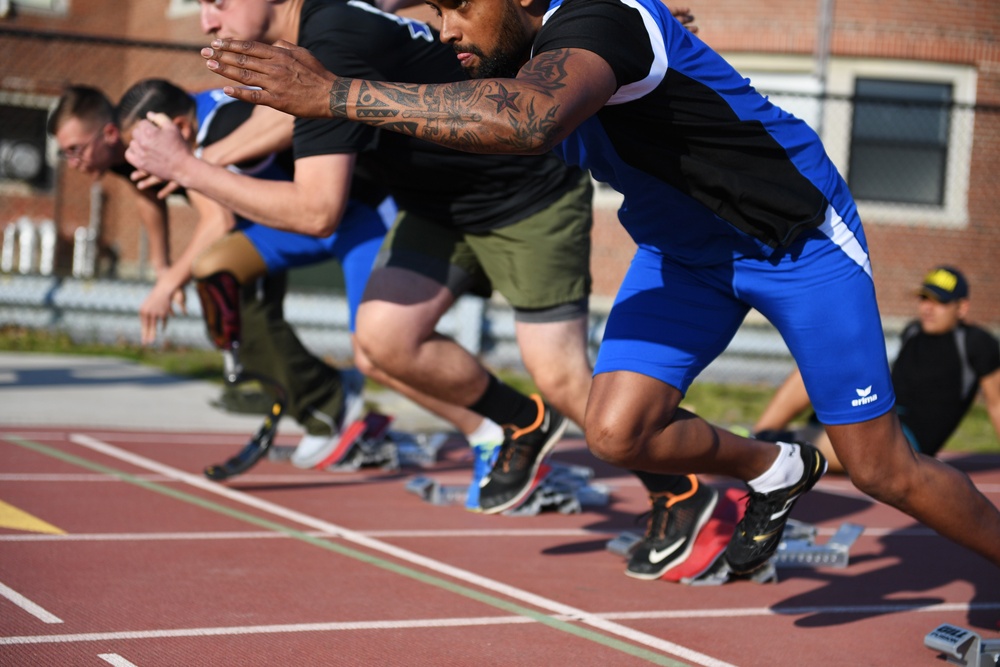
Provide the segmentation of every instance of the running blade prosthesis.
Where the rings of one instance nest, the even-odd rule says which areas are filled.
[[[205,476],[212,480],[222,481],[245,472],[255,465],[260,459],[267,455],[269,449],[271,448],[284,407],[283,402],[277,401],[272,405],[271,412],[248,443],[235,455],[223,463],[207,466],[204,471]]]

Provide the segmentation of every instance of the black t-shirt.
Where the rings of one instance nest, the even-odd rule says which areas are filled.
[[[247,102],[227,99],[225,103],[216,106],[210,118],[200,145],[207,146],[224,138],[249,119],[255,105]],[[268,179],[291,180],[294,170],[294,154],[290,148],[259,160],[252,160],[235,165],[243,174]],[[374,208],[389,194],[362,171],[357,171],[352,178],[350,194],[351,199],[362,202]]]
[[[582,171],[568,167],[553,154],[537,156],[480,155],[453,150],[397,133],[380,131],[366,125],[340,119],[296,119],[294,149],[296,158],[339,153],[358,153],[358,168],[369,171],[388,189],[401,209],[473,232],[506,226],[541,210],[558,199],[579,181]],[[440,83],[466,79],[453,49],[441,43],[436,32],[421,22],[380,11],[359,0],[306,0],[301,13],[299,45],[309,50],[330,71],[339,76],[410,83]]]
[[[1000,343],[988,332],[978,327],[962,324],[953,331],[942,335],[929,335],[922,332],[918,322],[912,322],[904,329],[901,348],[892,369],[893,384],[897,399],[896,409],[901,421],[914,435],[922,452],[932,455],[942,448],[971,406],[977,394],[980,379],[1000,368]]]
[[[205,135],[199,144],[203,147],[208,146],[226,137],[249,119],[255,105],[238,100],[233,100],[217,107],[206,130]],[[275,160],[285,172],[289,174],[293,173],[294,164],[291,149],[276,154]],[[259,161],[258,159],[234,165],[243,171],[251,171]]]

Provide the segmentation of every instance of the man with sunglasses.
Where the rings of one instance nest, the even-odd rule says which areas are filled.
[[[892,379],[897,398],[895,409],[904,432],[914,450],[929,456],[936,456],[953,434],[981,391],[989,417],[996,433],[1000,436],[1000,343],[988,330],[966,323],[970,305],[968,281],[959,270],[950,266],[938,266],[926,275],[917,293],[919,300],[916,319],[910,322],[902,332],[900,349],[892,368]],[[793,438],[812,442],[825,454],[832,472],[844,472],[842,467],[821,424],[812,417],[802,429],[787,431],[788,422],[811,406],[800,372],[796,370],[783,382],[753,428],[757,437],[765,440]]]

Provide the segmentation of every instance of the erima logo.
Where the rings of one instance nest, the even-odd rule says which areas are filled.
[[[878,394],[872,394],[872,386],[870,385],[863,389],[857,389],[855,390],[859,398],[852,400],[851,405],[854,407],[859,407],[874,402],[878,400]]]

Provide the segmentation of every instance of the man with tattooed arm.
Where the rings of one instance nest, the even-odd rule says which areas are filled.
[[[795,357],[819,419],[827,426],[832,445],[856,486],[1000,565],[1000,513],[960,471],[911,450],[893,411],[894,397],[865,236],[853,198],[815,133],[801,121],[770,103],[721,57],[676,21],[658,0],[428,0],[441,16],[441,36],[476,80],[445,84],[379,81],[337,77],[302,49],[223,39],[203,51],[210,70],[255,89],[226,88],[228,94],[302,117],[345,118],[472,152],[538,154],[553,151],[624,193],[620,219],[639,247],[617,297],[598,356],[585,422],[588,445],[597,456],[626,468],[665,473],[688,472],[728,475],[749,484],[749,506],[727,549],[727,560],[735,573],[760,568],[775,550],[793,503],[819,480],[827,463],[809,444],[751,441],[716,427],[677,407],[691,382],[727,345],[750,308],[756,308],[778,328]]]

